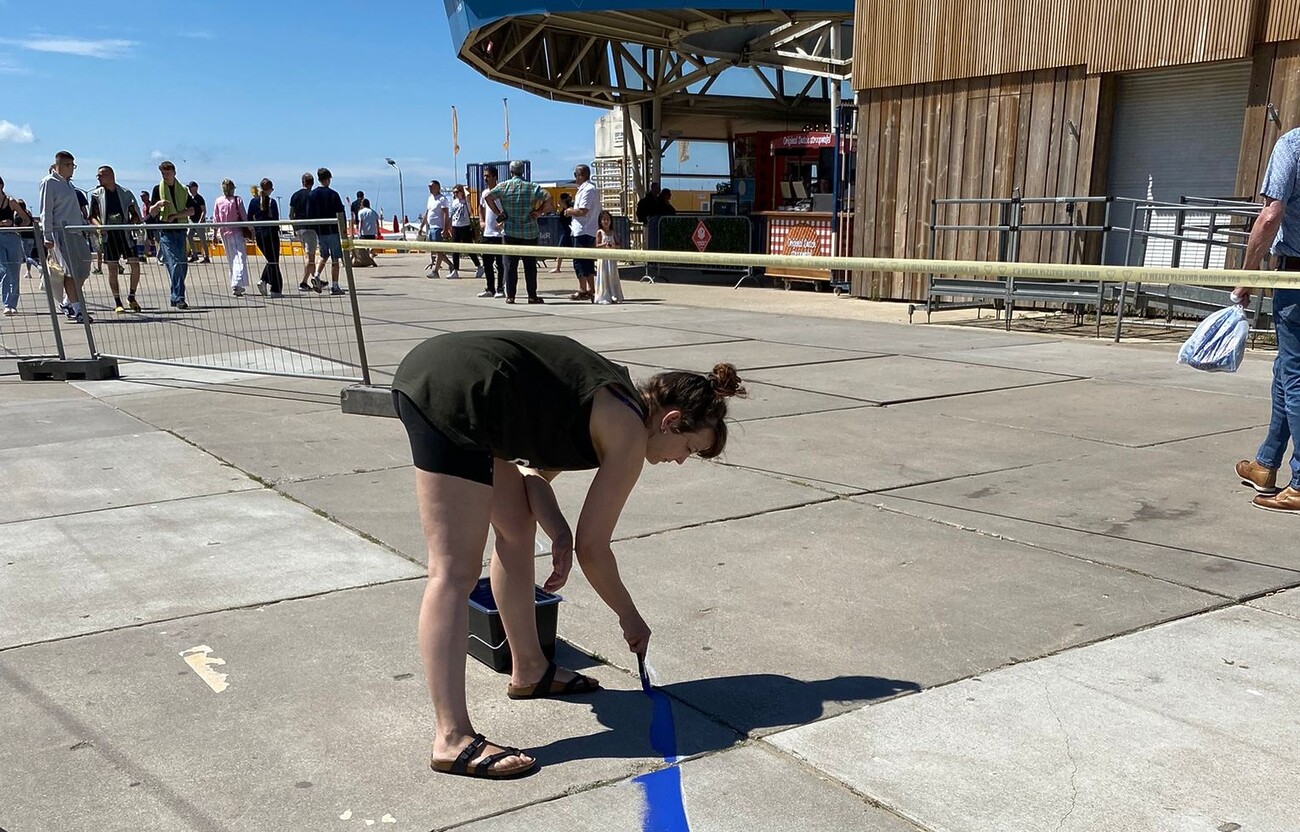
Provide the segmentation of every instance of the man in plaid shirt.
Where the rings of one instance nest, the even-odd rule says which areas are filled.
[[[504,244],[508,246],[536,245],[539,234],[537,217],[551,210],[551,201],[548,193],[538,185],[523,179],[525,168],[523,161],[510,162],[509,170],[511,179],[499,184],[486,194],[485,200],[504,224]],[[531,256],[504,255],[504,266],[506,285],[506,303],[515,304],[519,264],[522,259],[529,304],[540,304],[544,302],[537,294],[537,257]]]

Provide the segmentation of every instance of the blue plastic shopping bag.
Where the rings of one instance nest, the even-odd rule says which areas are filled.
[[[1178,362],[1207,372],[1236,372],[1244,356],[1249,330],[1245,312],[1239,305],[1232,305],[1208,316],[1198,325],[1179,351]]]

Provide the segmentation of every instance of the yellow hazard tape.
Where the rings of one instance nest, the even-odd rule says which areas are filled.
[[[612,259],[628,262],[685,265],[770,268],[781,267],[854,271],[893,272],[1070,281],[1088,280],[1115,283],[1150,283],[1233,287],[1239,285],[1260,288],[1300,288],[1300,272],[1257,271],[1133,266],[1127,267],[1077,264],[1015,263],[902,258],[791,256],[674,251],[658,251],[454,243],[438,243],[392,240],[352,240],[354,247],[415,252],[452,252],[562,258]]]

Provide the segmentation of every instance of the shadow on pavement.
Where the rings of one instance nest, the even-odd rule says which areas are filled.
[[[842,705],[836,712],[903,693],[918,692],[921,687],[913,682],[869,676],[843,676],[810,682],[774,674],[751,674],[674,683],[659,688],[675,700],[678,756],[689,756],[731,747],[753,732],[814,722],[827,714],[826,703]],[[563,739],[529,750],[544,765],[591,758],[630,758],[659,756],[650,743],[651,702],[641,690],[604,690],[568,700],[574,707],[588,707],[607,730],[597,734]],[[719,725],[702,726],[698,714],[688,714],[688,709],[701,711]]]

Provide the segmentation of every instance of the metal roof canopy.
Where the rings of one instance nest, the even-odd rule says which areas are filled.
[[[726,2],[726,8],[683,9],[680,0],[555,0],[444,0],[459,57],[492,79],[553,100],[612,108],[622,105],[653,104],[659,109],[656,128],[678,116],[827,121],[835,95],[830,82],[849,78],[853,0],[778,0],[780,9],[762,0]],[[708,94],[723,71],[748,69],[756,75],[763,97]]]

